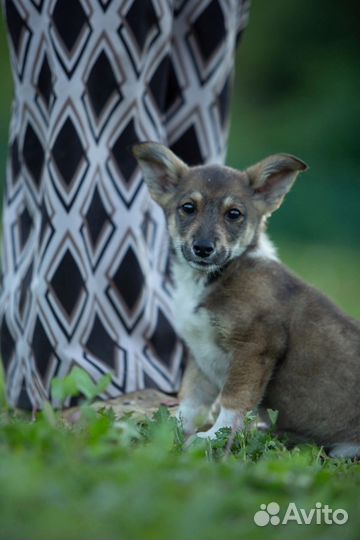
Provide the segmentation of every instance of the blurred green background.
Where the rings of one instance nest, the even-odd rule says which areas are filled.
[[[236,81],[234,92],[232,122],[228,158],[229,163],[236,167],[244,167],[274,152],[288,152],[298,156],[308,163],[310,170],[301,176],[281,208],[271,219],[269,232],[279,249],[280,256],[293,270],[325,292],[350,314],[359,318],[360,279],[359,264],[359,112],[358,34],[359,3],[351,0],[343,4],[336,2],[304,0],[299,1],[274,0],[270,2],[253,0],[248,28],[238,51]]]
[[[325,292],[350,314],[359,318],[360,277],[359,266],[359,98],[357,23],[359,16],[359,3],[349,0],[344,4],[322,0],[274,0],[270,2],[253,0],[249,26],[239,46],[232,110],[232,123],[229,144],[228,163],[236,167],[244,167],[274,152],[286,152],[296,154],[310,165],[310,171],[302,175],[282,207],[273,217],[270,223],[270,235],[279,248],[280,256],[293,270]],[[12,89],[4,22],[0,15],[0,186],[4,185],[8,129]]]

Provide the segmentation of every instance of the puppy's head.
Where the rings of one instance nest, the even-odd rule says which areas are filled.
[[[285,195],[289,191],[299,172],[306,170],[307,166],[299,159],[290,155],[273,155],[243,171],[216,165],[189,167],[165,146],[157,143],[144,143],[133,146],[133,152],[141,167],[152,198],[163,208],[167,219],[169,231],[173,245],[179,257],[183,257],[192,267],[202,271],[213,272],[219,269],[231,260],[242,255],[250,246],[255,245],[262,224],[267,216],[279,207]]]

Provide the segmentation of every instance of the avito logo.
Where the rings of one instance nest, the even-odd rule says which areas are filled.
[[[260,510],[255,513],[254,518],[255,524],[262,527],[269,524],[276,526],[281,524],[285,525],[290,522],[294,522],[300,525],[319,524],[329,524],[344,525],[348,520],[348,514],[346,510],[342,509],[333,509],[326,504],[324,505],[320,502],[315,503],[315,507],[308,510],[302,508],[298,508],[294,502],[289,503],[281,520],[279,515],[280,511],[280,505],[276,502],[260,505]]]

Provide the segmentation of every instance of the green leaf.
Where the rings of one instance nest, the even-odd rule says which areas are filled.
[[[76,382],[74,378],[71,374],[63,378],[56,377],[52,380],[51,385],[51,394],[53,399],[58,400],[63,403],[67,397],[71,397],[79,395],[79,391]]]
[[[275,425],[277,421],[278,416],[278,412],[277,410],[267,409],[267,410],[271,423],[272,426],[276,426]]]
[[[66,377],[62,378],[54,378],[52,382],[51,390],[53,398],[63,403],[66,398],[76,396],[83,394],[87,401],[92,401],[106,389],[111,380],[111,374],[107,374],[101,377],[98,383],[94,383],[88,373],[79,367],[74,367]]]
[[[50,403],[51,402],[46,401],[43,406],[42,410],[42,414],[45,419],[50,426],[55,427],[57,423],[57,417],[55,412],[53,408]]]
[[[80,368],[74,367],[68,376],[72,376],[75,382],[78,391],[84,394],[85,397],[90,400],[94,398],[97,394],[96,390],[96,386],[87,372]]]
[[[111,380],[112,378],[110,373],[109,373],[102,376],[96,385],[95,388],[96,393],[94,397],[98,396],[102,393],[104,392],[111,382]]]

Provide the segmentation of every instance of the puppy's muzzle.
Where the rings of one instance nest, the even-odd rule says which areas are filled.
[[[216,245],[215,241],[204,239],[194,239],[191,244],[184,243],[181,248],[184,258],[188,261],[190,265],[196,268],[206,270],[208,269],[213,270],[216,268],[222,267],[229,259],[229,253],[223,248]]]
[[[193,243],[192,250],[196,257],[200,257],[201,259],[205,259],[211,256],[213,253],[215,249],[215,245],[213,242],[206,240],[198,240]]]

